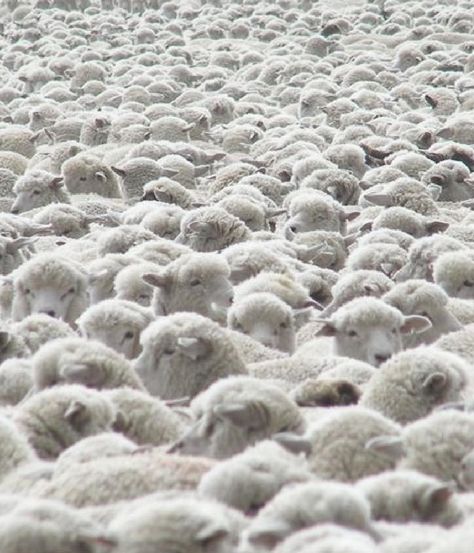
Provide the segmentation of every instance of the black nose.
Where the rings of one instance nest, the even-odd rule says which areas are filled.
[[[381,364],[386,361],[390,358],[390,355],[384,354],[376,354],[374,357],[377,363]]]

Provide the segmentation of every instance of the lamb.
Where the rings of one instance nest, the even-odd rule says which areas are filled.
[[[12,316],[14,321],[19,321],[25,317],[34,313],[45,313],[53,317],[62,319],[73,327],[77,318],[87,307],[89,300],[87,294],[87,282],[85,274],[72,263],[51,254],[41,254],[29,260],[16,270],[14,280],[14,293],[12,305]]]
[[[448,302],[448,298],[439,286],[421,279],[411,279],[396,285],[381,298],[388,304],[398,309],[405,315],[421,315],[429,319],[432,325],[426,331],[415,334],[407,334],[403,336],[404,347],[414,347],[422,343],[429,344],[435,341],[441,336],[461,329],[461,324],[451,311]]]
[[[196,397],[191,404],[191,410],[197,422],[171,447],[171,452],[178,452],[182,454],[202,455],[219,459],[227,458],[242,451],[248,446],[270,437],[279,432],[286,431],[300,433],[304,430],[304,420],[295,403],[282,391],[276,386],[259,379],[246,376],[230,376],[214,383]]]
[[[118,198],[127,199],[126,191],[120,185],[117,177],[112,170],[97,157],[86,153],[77,155],[65,161],[61,168],[65,186],[71,194],[81,194],[94,193],[109,198]]]
[[[115,410],[111,401],[97,391],[77,385],[66,385],[44,390],[32,396],[17,407],[12,417],[13,421],[27,438],[29,442],[41,459],[54,459],[64,450],[84,437],[94,435],[111,429],[116,416]]]
[[[185,425],[180,415],[157,398],[137,389],[128,388],[116,388],[103,392],[113,403],[117,411],[117,416],[113,426],[114,432],[119,432],[138,445],[145,446],[153,445],[158,446],[174,442],[181,436],[185,429]]]
[[[175,170],[162,168],[159,163],[151,159],[144,157],[136,157],[126,161],[120,167],[112,166],[111,169],[122,178],[122,188],[125,192],[126,196],[132,199],[142,196],[144,191],[144,185],[152,181],[165,177],[172,177],[176,174]]]
[[[153,303],[155,314],[164,315],[179,311],[192,311],[215,320],[219,320],[224,316],[233,299],[233,289],[229,280],[230,270],[226,261],[216,253],[194,253],[187,255],[183,255],[169,264],[162,270],[146,274],[142,277],[145,282],[156,288]]]
[[[135,363],[135,368],[142,379],[149,392],[164,399],[171,399],[187,396],[193,397],[215,380],[231,374],[246,374],[245,366],[233,342],[216,323],[197,314],[185,313],[177,313],[160,319],[153,323],[142,333],[141,340],[143,351]]]
[[[260,512],[253,520],[244,534],[244,539],[255,547],[265,550],[273,549],[282,540],[298,530],[320,524],[331,523],[368,533],[373,536],[377,535],[372,523],[369,504],[361,492],[346,484],[335,482],[309,482],[295,485],[279,492]]]
[[[210,252],[217,251],[233,244],[247,240],[251,238],[251,232],[248,228],[241,220],[220,207],[212,206],[195,209],[189,212],[182,218],[180,233],[176,239],[178,243],[190,246],[194,250],[200,252]]]
[[[225,461],[219,463],[206,474],[202,478],[197,489],[198,493],[205,497],[210,497],[250,515],[255,514],[282,489],[287,485],[309,481],[314,478],[307,467],[304,459],[298,458],[284,449],[273,441],[265,440]]]
[[[393,355],[402,349],[402,334],[410,332],[424,331],[432,325],[427,318],[419,315],[404,316],[396,309],[388,305],[378,298],[367,297],[369,298],[357,298],[343,305],[328,319],[319,319],[323,326],[317,334],[318,336],[335,337],[334,350],[335,354],[365,361],[374,366],[378,367]],[[298,355],[311,355],[320,348],[318,340],[309,342],[297,350]]]
[[[406,424],[426,416],[437,407],[445,403],[454,402],[461,400],[468,384],[469,366],[460,357],[433,347],[424,347],[420,346],[415,349],[402,352],[395,355],[383,364],[366,386],[360,401],[360,405],[373,409],[401,424]]]
[[[379,474],[362,479],[356,484],[356,488],[363,493],[370,503],[371,515],[375,520],[383,520],[400,523],[412,522],[419,522],[427,524],[437,524],[448,528],[462,522],[463,516],[460,506],[449,485],[434,478],[409,470],[397,470]]]
[[[396,423],[373,410],[359,406],[333,408],[330,415],[323,416],[309,427],[304,437],[298,436],[287,432],[274,436],[274,439],[292,451],[309,451],[308,460],[310,470],[319,478],[337,480],[343,482],[353,482],[361,478],[395,468],[398,459],[392,457],[383,452],[366,447],[373,439],[377,438],[395,441],[399,440],[400,428]]]
[[[286,303],[272,293],[261,292],[250,294],[232,305],[227,314],[228,328],[247,334],[257,341],[268,347],[292,354],[295,348],[295,332],[293,311]]]
[[[434,282],[440,286],[450,297],[455,297],[463,299],[474,299],[474,258],[470,250],[458,250],[460,251],[448,252],[439,256],[433,264],[433,276]]]
[[[90,340],[98,340],[129,359],[137,358],[141,352],[141,347],[139,342],[141,333],[154,319],[152,313],[147,309],[125,300],[109,299],[89,307],[76,322],[83,336]]]
[[[11,209],[12,213],[17,214],[23,212],[52,203],[70,203],[70,197],[68,193],[62,189],[64,185],[62,177],[40,170],[33,170],[28,172],[17,180],[12,190],[16,197]]]
[[[128,362],[123,356],[101,342],[74,337],[72,338],[60,338],[49,342],[40,348],[32,358],[32,372],[35,388],[40,390],[60,384],[81,384],[90,388],[107,389],[118,387],[129,387],[144,391],[143,384]]]

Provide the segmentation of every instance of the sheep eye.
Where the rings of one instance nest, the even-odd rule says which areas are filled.
[[[191,286],[196,286],[202,283],[201,282],[199,279],[193,279],[190,283]]]
[[[138,296],[138,299],[143,300],[147,300],[151,297],[148,295],[142,294]]]
[[[24,293],[27,295],[31,294],[31,290],[30,289],[26,289],[25,288]]]
[[[347,332],[347,335],[350,337],[357,337],[358,335],[356,331],[352,330],[351,330]]]
[[[288,322],[283,322],[281,323],[280,324],[280,328],[283,329],[287,329],[289,325]]]
[[[163,354],[166,355],[173,355],[175,353],[175,349],[174,349],[170,347],[163,350]]]
[[[86,181],[87,179],[87,177],[83,176],[82,176],[78,179],[81,181]]]
[[[70,294],[74,294],[75,292],[75,288],[73,287],[71,287],[68,291],[67,293]]]
[[[124,335],[124,339],[128,340],[133,339],[134,335],[135,334],[131,331],[127,331]]]
[[[420,315],[424,317],[429,318],[429,316],[427,312],[425,311],[421,312]]]
[[[41,193],[40,190],[36,190],[38,189],[34,190],[33,190],[32,194],[35,195],[39,195]]]

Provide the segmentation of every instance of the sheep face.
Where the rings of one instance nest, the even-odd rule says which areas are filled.
[[[122,324],[107,328],[103,328],[101,329],[95,328],[92,335],[85,333],[87,338],[97,340],[103,343],[118,352],[122,354],[128,359],[134,359],[141,353],[140,338],[140,330],[136,328],[132,323],[128,325],[123,323]]]
[[[76,292],[75,286],[70,286],[64,289],[60,290],[53,286],[46,286],[38,288],[28,287],[28,285],[19,284],[19,289],[24,297],[28,308],[28,314],[39,313],[43,313],[55,318],[59,318],[63,320],[67,320],[68,312]]]
[[[404,316],[397,310],[387,305],[382,301],[375,298],[357,298],[340,308],[329,321],[324,321],[324,325],[318,334],[324,336],[335,336],[334,350],[336,354],[361,360],[378,367],[393,355],[402,350],[402,335],[411,332],[422,332],[432,325],[426,317],[416,315]]]
[[[11,212],[16,214],[47,205],[52,202],[57,201],[61,201],[58,194],[64,183],[62,177],[58,177],[53,175],[49,175],[45,172],[39,171],[42,175],[34,176],[25,176],[19,180],[13,189],[16,198],[11,208]],[[58,199],[54,200],[57,195]]]

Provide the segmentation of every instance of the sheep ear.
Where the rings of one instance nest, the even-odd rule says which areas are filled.
[[[226,157],[227,153],[225,152],[213,152],[209,157],[212,163],[213,162],[218,161]]]
[[[263,548],[266,550],[274,549],[285,535],[288,533],[288,529],[287,525],[280,521],[274,520],[269,520],[261,523],[258,528],[254,529],[249,535],[250,542],[255,545]]]
[[[422,388],[424,392],[431,394],[436,394],[440,392],[445,388],[447,381],[446,375],[442,373],[436,372],[426,377],[422,384]]]
[[[435,484],[422,494],[420,508],[425,515],[434,515],[444,509],[447,503],[453,495],[453,491],[448,484]]]
[[[150,285],[154,287],[162,288],[166,288],[169,284],[169,278],[165,274],[153,273],[146,273],[141,276],[143,281]]]
[[[425,94],[424,97],[425,101],[433,108],[434,108],[438,105],[438,101],[430,95],[429,94]]]
[[[15,254],[18,250],[33,243],[37,241],[38,237],[19,237],[8,242],[6,248],[7,253],[11,254]]]
[[[367,441],[365,445],[365,449],[390,457],[396,460],[400,459],[405,453],[405,452],[401,438],[397,436],[377,436]]]
[[[316,336],[327,337],[332,337],[336,335],[337,330],[333,323],[325,319],[316,319],[312,321],[314,322],[318,322],[323,323],[323,327],[316,333]]]
[[[434,201],[438,200],[439,196],[440,196],[442,191],[442,187],[438,185],[433,183],[434,184],[429,184],[427,187],[428,191],[432,197]]]
[[[205,545],[205,549],[206,549],[214,544],[227,537],[229,533],[227,529],[217,522],[215,521],[209,521],[206,525],[197,532],[195,536],[195,540],[203,546]]]
[[[88,276],[88,281],[91,285],[92,284],[108,276],[109,272],[106,268],[96,273],[90,273]]]
[[[282,215],[287,213],[287,210],[283,208],[267,208],[265,212],[265,217],[268,219]]]
[[[428,222],[426,225],[426,229],[429,234],[431,234],[445,231],[449,226],[449,223],[447,222],[435,220],[435,221]]]
[[[355,219],[360,216],[360,211],[354,210],[350,211],[343,212],[342,219],[346,221],[351,221]]]
[[[384,193],[374,193],[370,194],[366,194],[362,197],[364,198],[369,202],[375,205],[383,206],[388,207],[392,205],[392,201],[389,195]]]
[[[303,310],[307,310],[308,308],[315,309],[319,310],[320,311],[324,310],[324,306],[322,304],[315,300],[311,298],[310,298],[305,301],[305,302],[301,309],[294,309],[294,313]]]
[[[171,178],[175,176],[179,173],[179,170],[174,169],[170,168],[161,168],[161,174],[166,177]]]
[[[360,232],[355,232],[351,234],[344,237],[343,238],[344,244],[346,248],[350,246],[356,242],[360,235]]]
[[[64,418],[74,427],[79,427],[81,424],[83,416],[86,412],[86,406],[82,402],[75,400],[70,403],[64,414]]]
[[[126,174],[127,174],[125,170],[122,169],[115,166],[111,166],[111,169],[118,175],[123,178],[125,178]]]
[[[78,363],[68,363],[60,369],[61,376],[67,381],[71,383],[76,383],[91,387],[97,387],[101,382],[100,375],[96,368],[90,365]]]
[[[199,165],[201,166],[196,166],[194,169],[194,175],[195,177],[199,177],[205,174],[209,169],[209,165]]]
[[[290,452],[296,454],[304,453],[306,455],[310,455],[312,450],[312,446],[310,441],[299,435],[293,433],[287,432],[282,432],[273,435],[272,440],[276,441],[280,445]]]
[[[63,177],[59,176],[58,177],[54,177],[48,184],[49,188],[54,189],[58,189],[65,185],[64,184]]]
[[[403,326],[402,324],[401,329],[402,334],[416,333],[420,333],[425,331],[432,327],[431,321],[426,317],[418,315],[411,315],[409,316],[405,316]]]
[[[210,238],[218,238],[218,233],[216,227],[212,223],[208,223],[196,221],[189,223],[188,228],[192,231],[205,235]]]
[[[223,405],[218,405],[212,410],[218,417],[230,420],[234,425],[248,429],[258,430],[267,426],[270,416],[267,407],[260,402],[256,401],[241,403],[236,402]]]
[[[441,186],[445,183],[446,177],[442,175],[433,175],[431,178],[431,183]]]
[[[201,338],[189,337],[181,337],[177,339],[177,345],[181,353],[187,357],[193,360],[197,360],[198,358],[202,358],[209,354],[211,347],[209,343]]]
[[[10,340],[10,333],[7,331],[0,331],[0,350],[3,350],[8,344]]]
[[[96,118],[95,119],[95,124],[97,128],[103,128],[106,126],[107,122],[104,118],[98,118],[100,117]]]
[[[104,182],[108,179],[103,171],[99,171],[95,173],[95,176],[99,181]]]

